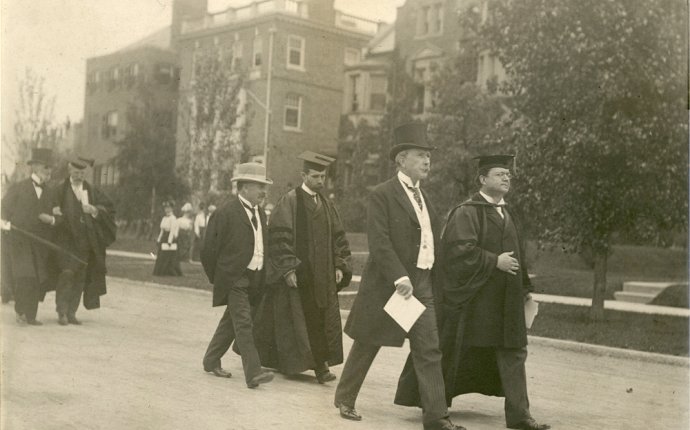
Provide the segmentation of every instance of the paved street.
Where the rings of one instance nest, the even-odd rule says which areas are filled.
[[[365,419],[358,423],[341,420],[332,404],[334,386],[318,385],[312,375],[289,379],[279,375],[273,383],[251,390],[245,387],[239,358],[229,352],[223,365],[235,375],[230,379],[216,378],[202,372],[201,358],[223,308],[211,308],[209,292],[140,284],[136,282],[110,279],[109,294],[102,299],[103,308],[97,311],[80,311],[84,326],[58,327],[54,310],[54,295],[49,295],[38,312],[44,327],[16,327],[12,306],[2,306],[2,429],[261,429],[265,428],[354,430],[375,429],[421,429],[420,411],[392,405],[397,376],[406,358],[407,349],[386,348],[380,353],[365,382],[357,407]],[[532,344],[527,364],[533,416],[552,425],[554,429],[688,429],[688,366],[644,359],[582,352],[541,341]],[[452,419],[473,430],[504,428],[502,399],[470,395],[457,397],[451,410]],[[345,348],[351,347],[347,336]],[[340,365],[333,370],[340,375]]]

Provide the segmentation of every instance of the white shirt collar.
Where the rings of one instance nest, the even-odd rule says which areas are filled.
[[[480,195],[484,198],[490,203],[501,205],[505,204],[505,202],[503,198],[500,199],[500,201],[496,202],[495,199],[494,199],[481,191],[479,191]]]
[[[40,178],[34,173],[32,173],[31,176],[32,181],[40,185],[42,184],[42,182]]]
[[[240,201],[244,203],[245,207],[247,206],[253,209],[255,209],[255,205],[252,204],[247,200],[239,194],[238,195],[238,199],[239,197]]]
[[[419,187],[419,180],[415,185],[412,181],[410,177],[405,174],[402,171],[398,171],[398,175],[397,173],[398,178],[402,183],[412,187],[417,188]]]
[[[305,183],[302,183],[301,187],[303,191],[304,191],[312,197],[316,195],[317,193],[309,188]]]

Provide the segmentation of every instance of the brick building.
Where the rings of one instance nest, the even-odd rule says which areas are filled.
[[[171,25],[153,33],[145,38],[110,54],[86,59],[86,84],[82,139],[77,149],[80,153],[96,160],[93,171],[92,181],[99,186],[117,185],[118,173],[112,160],[117,154],[117,149],[113,143],[124,137],[127,129],[127,112],[130,105],[137,100],[140,87],[145,86],[151,90],[161,119],[167,123],[174,130],[177,111],[177,100],[179,77],[179,70],[175,42],[175,37],[179,32],[182,20],[194,16],[202,16],[206,11],[206,2],[201,0],[174,0],[173,5],[173,19]]]
[[[296,186],[300,182],[299,170],[301,166],[295,156],[307,149],[330,155],[337,153],[337,134],[342,108],[345,64],[358,63],[361,50],[378,30],[377,22],[345,14],[335,9],[333,0],[258,0],[241,7],[234,7],[196,19],[183,21],[178,40],[182,98],[191,78],[196,51],[216,46],[233,55],[233,63],[240,63],[247,73],[246,89],[250,96],[242,97],[251,103],[249,107],[251,119],[247,135],[251,160],[263,161],[266,112],[255,100],[262,102],[266,100],[269,73],[268,62],[272,61],[268,129],[269,140],[267,169],[275,184],[269,198],[272,202],[289,187]],[[185,134],[178,129],[178,154],[183,153],[179,147],[186,144]],[[274,42],[270,53],[271,38]]]

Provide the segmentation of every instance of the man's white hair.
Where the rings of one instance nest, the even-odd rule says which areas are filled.
[[[395,157],[395,161],[396,165],[398,168],[402,167],[403,162],[409,151],[410,150],[405,150],[398,152]]]

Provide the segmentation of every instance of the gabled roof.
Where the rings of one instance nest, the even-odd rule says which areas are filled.
[[[419,60],[427,58],[435,58],[440,57],[445,55],[443,50],[437,46],[430,43],[427,43],[426,45],[416,51],[410,58],[412,60]]]
[[[171,26],[167,26],[154,32],[143,38],[117,51],[120,52],[127,51],[149,46],[150,47],[154,47],[166,50],[171,48]]]
[[[367,45],[367,49],[369,53],[376,54],[384,53],[393,51],[395,47],[395,24],[383,24],[379,31]]]

